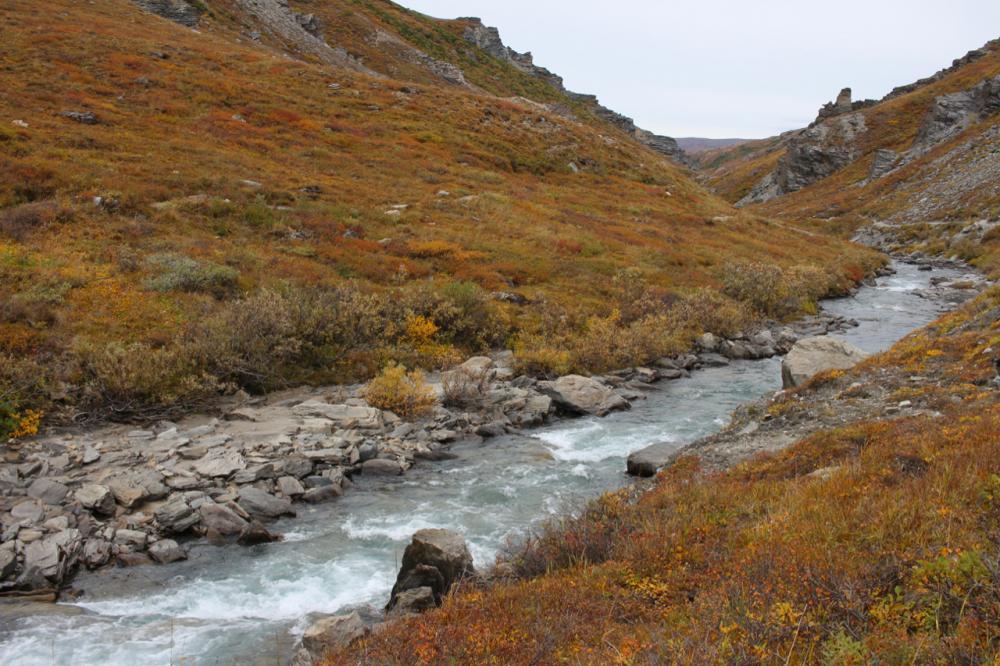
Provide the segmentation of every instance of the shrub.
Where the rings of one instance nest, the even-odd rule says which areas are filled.
[[[76,350],[80,360],[83,388],[87,400],[119,417],[135,417],[150,418],[190,409],[203,405],[218,394],[222,388],[215,378],[201,370],[190,354],[176,348],[155,348],[143,343],[124,344],[114,343],[104,346],[82,346]]]
[[[444,403],[449,406],[466,407],[480,404],[489,388],[489,372],[467,367],[461,366],[442,374],[442,384]]]
[[[44,368],[30,359],[21,358],[6,354],[0,354],[0,441],[33,435],[37,433],[42,415],[40,408],[45,402],[47,373]]]
[[[711,289],[703,288],[676,304],[671,310],[671,316],[680,324],[696,335],[707,331],[723,337],[733,337],[745,330],[753,322],[754,317],[747,305],[733,300]]]
[[[70,213],[51,201],[24,204],[0,211],[0,232],[18,241],[22,241],[32,232],[58,220],[68,219]]]
[[[762,315],[776,316],[784,312],[789,294],[788,284],[781,268],[774,265],[755,262],[727,263],[722,270],[723,291],[726,295],[738,301],[745,303]]]
[[[370,405],[382,409],[391,411],[404,418],[414,418],[424,415],[430,411],[437,401],[434,391],[425,381],[423,373],[418,370],[407,372],[405,366],[391,363],[375,378],[371,381],[365,391],[365,398]]]
[[[146,281],[146,287],[151,290],[164,292],[175,291],[206,293],[221,299],[234,293],[238,285],[239,272],[233,268],[208,262],[198,261],[189,257],[173,253],[164,253],[149,256],[146,261],[149,267],[160,273]]]

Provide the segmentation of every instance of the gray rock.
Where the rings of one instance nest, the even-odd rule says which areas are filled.
[[[285,496],[290,498],[300,496],[305,493],[305,489],[299,480],[293,476],[282,476],[277,481],[277,489]]]
[[[358,449],[359,462],[366,462],[377,457],[378,453],[378,449],[377,445],[371,442],[364,442]]]
[[[387,613],[387,617],[395,618],[419,614],[436,607],[437,605],[433,588],[428,586],[423,586],[404,590],[395,597],[395,604]]]
[[[123,529],[116,529],[113,541],[117,545],[126,545],[141,550],[146,547],[148,536],[145,532],[139,530]]]
[[[82,558],[84,563],[88,568],[92,569],[100,567],[104,565],[109,561],[111,554],[111,543],[105,539],[99,538],[89,538],[85,543],[83,547]]]
[[[937,97],[931,110],[925,118],[910,153],[916,155],[926,153],[935,146],[956,136],[972,125],[1000,111],[1000,76],[985,80],[968,90]]]
[[[295,406],[292,410],[295,415],[302,417],[315,417],[328,419],[340,428],[381,429],[383,426],[382,411],[376,408],[343,404],[335,405],[315,400],[310,400]]]
[[[27,500],[16,505],[11,509],[10,514],[15,521],[35,524],[39,522],[44,515],[44,508],[37,502],[33,500]]]
[[[243,546],[251,546],[268,543],[277,542],[282,540],[282,536],[271,532],[264,527],[259,521],[253,520],[239,536],[238,543]]]
[[[100,514],[109,515],[113,513],[115,509],[115,498],[110,488],[97,484],[86,484],[74,492],[74,497],[83,507]]]
[[[224,478],[246,468],[246,462],[242,455],[237,451],[220,447],[211,450],[200,460],[193,464],[193,468],[199,475],[209,478]]]
[[[705,352],[716,352],[720,341],[713,333],[706,332],[697,339],[696,344],[699,349]]]
[[[821,336],[802,339],[795,344],[782,363],[782,376],[784,389],[791,388],[800,385],[816,374],[825,371],[838,369],[846,370],[868,357],[866,353],[847,342],[830,336]]]
[[[282,516],[294,516],[295,512],[289,500],[279,498],[255,487],[240,488],[238,504],[251,515],[266,519],[273,519]]]
[[[362,464],[362,472],[367,475],[380,475],[397,476],[402,474],[403,470],[399,463],[393,460],[378,458],[367,461]]]
[[[900,158],[899,154],[896,151],[888,149],[879,149],[875,151],[871,168],[869,174],[869,182],[880,179],[893,170]]]
[[[15,575],[17,568],[17,558],[14,552],[10,550],[0,550],[0,580],[7,580]]]
[[[629,475],[641,477],[654,477],[658,471],[669,463],[678,448],[675,443],[665,442],[646,447],[629,455],[627,459],[627,471]]]
[[[196,27],[200,21],[201,11],[197,5],[190,4],[184,0],[133,0],[141,7],[150,12],[190,28]]]
[[[101,453],[95,448],[91,446],[84,447],[84,450],[81,459],[82,464],[87,465],[98,461],[101,457]]]
[[[60,483],[50,479],[40,478],[34,481],[27,489],[28,496],[38,499],[46,504],[55,506],[60,504],[65,498],[68,493],[68,487]]]
[[[700,354],[698,359],[701,364],[707,367],[718,367],[725,366],[730,364],[730,360],[723,355],[712,353]]]
[[[211,502],[205,502],[198,508],[204,528],[212,534],[223,537],[238,536],[248,528],[248,522],[230,509],[222,505]]]
[[[404,553],[401,568],[391,594],[387,610],[392,610],[397,604],[399,595],[407,590],[423,587],[430,587],[438,604],[456,582],[463,578],[474,574],[473,560],[467,544],[462,536],[452,531],[441,529],[424,529],[414,534]]]
[[[158,524],[165,533],[172,534],[179,534],[185,532],[200,522],[201,516],[182,498],[178,496],[154,510],[154,516]]]
[[[98,117],[93,112],[85,111],[87,112],[75,111],[62,111],[59,115],[82,124],[95,125],[99,123]]]
[[[331,650],[349,645],[366,634],[366,628],[358,612],[347,614],[323,617],[313,622],[305,631],[302,638],[303,645],[312,656],[321,657]]]
[[[568,375],[553,381],[538,382],[538,389],[551,398],[558,407],[571,413],[588,414],[603,416],[613,411],[631,408],[628,401],[613,392],[611,388],[593,379],[575,375]]]
[[[301,496],[301,500],[308,503],[322,503],[339,497],[343,494],[343,490],[337,485],[332,483],[329,485],[312,488],[304,492]]]
[[[169,539],[161,539],[150,546],[148,550],[149,556],[155,561],[161,564],[166,564],[182,560],[187,559],[187,554],[183,548],[174,541]]]
[[[286,474],[301,479],[309,476],[312,472],[314,465],[311,461],[303,456],[295,456],[284,460],[279,468]]]
[[[110,488],[119,504],[127,508],[134,508],[146,501],[161,499],[167,496],[169,490],[162,482],[164,476],[152,470],[145,469],[141,470],[133,470],[119,474],[105,481],[105,485]]]

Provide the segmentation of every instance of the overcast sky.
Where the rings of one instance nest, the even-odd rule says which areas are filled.
[[[439,18],[478,16],[499,29],[506,44],[519,51],[532,51],[536,62],[563,76],[570,90],[597,94],[605,105],[635,118],[640,127],[672,136],[760,138],[807,125],[823,102],[832,100],[843,86],[853,87],[855,99],[883,96],[894,87],[934,73],[958,57],[1000,35],[1000,0],[841,0],[833,3],[810,0],[435,0],[400,0],[405,6]]]

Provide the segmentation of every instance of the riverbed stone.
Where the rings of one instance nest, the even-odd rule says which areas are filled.
[[[161,499],[167,496],[169,490],[163,483],[163,475],[153,470],[146,469],[142,470],[132,470],[118,474],[103,483],[111,490],[119,504],[128,509],[136,507],[147,501]]]
[[[298,479],[293,476],[283,476],[278,479],[276,483],[277,489],[285,496],[290,498],[294,497],[298,497],[304,494],[306,490]]]
[[[397,461],[380,458],[376,458],[368,461],[362,464],[362,472],[367,475],[384,476],[397,476],[403,474],[403,469]]]
[[[783,385],[786,389],[800,386],[817,373],[833,370],[847,370],[867,358],[867,354],[860,349],[845,341],[831,336],[819,336],[799,340],[784,359],[782,365],[782,375]]]
[[[149,556],[155,561],[161,564],[166,564],[181,560],[187,559],[187,554],[182,547],[177,544],[177,542],[170,539],[162,539],[150,545],[148,550]]]
[[[193,468],[199,475],[209,478],[224,478],[246,468],[245,458],[237,451],[220,447],[211,450],[200,460],[193,464]]]
[[[630,407],[628,401],[613,392],[611,388],[593,379],[577,375],[566,375],[554,381],[544,381],[538,383],[538,389],[551,398],[559,408],[572,413],[603,416],[613,411],[626,409]]]
[[[342,647],[346,647],[366,634],[366,629],[363,621],[357,611],[352,613],[319,618],[310,625],[303,634],[302,641],[304,647],[314,656],[321,657],[331,650]]]
[[[422,613],[437,606],[433,589],[427,585],[402,591],[396,597],[394,606],[387,611],[387,618],[395,618]]]
[[[17,565],[17,556],[12,550],[0,550],[0,580],[6,580],[11,577],[16,573]]]
[[[117,545],[124,545],[138,549],[145,549],[148,536],[145,532],[139,530],[125,529],[119,529],[115,531],[114,542]]]
[[[340,497],[343,493],[342,489],[338,485],[332,484],[309,489],[301,495],[301,500],[307,503],[322,503]]]
[[[282,516],[294,516],[295,512],[289,500],[279,498],[263,490],[253,487],[240,488],[238,504],[251,515],[261,518],[272,519]]]
[[[83,507],[91,510],[99,514],[109,515],[113,513],[115,508],[115,497],[110,488],[106,486],[98,484],[85,484],[75,491],[74,497]]]
[[[215,535],[223,537],[237,536],[244,532],[248,526],[248,522],[229,508],[213,502],[206,502],[199,507],[199,512],[203,525],[210,535]]]
[[[281,471],[285,474],[299,479],[303,479],[311,474],[314,467],[314,463],[304,456],[296,456],[285,459],[280,466]]]
[[[379,429],[383,427],[382,411],[375,408],[358,405],[338,404],[331,404],[315,400],[309,400],[295,406],[292,410],[295,415],[302,417],[320,417],[331,421],[341,428]]]
[[[98,568],[106,564],[109,560],[111,556],[111,543],[103,538],[88,538],[84,544],[82,554],[83,563],[90,569]]]
[[[32,482],[27,491],[28,496],[35,498],[49,505],[59,505],[65,498],[69,491],[67,486],[54,480],[43,478],[39,478]]]
[[[256,520],[252,520],[248,525],[240,534],[238,538],[238,543],[243,546],[250,546],[281,541],[283,536],[271,532],[261,523]]]
[[[201,521],[201,517],[181,496],[175,496],[174,498],[157,508],[154,512],[154,516],[158,524],[165,533],[178,534],[185,532]]]
[[[29,500],[18,503],[11,509],[10,514],[15,521],[31,524],[36,524],[41,520],[45,512],[43,507],[36,500]]]
[[[677,449],[677,444],[665,442],[651,445],[629,455],[627,459],[627,471],[629,475],[641,477],[652,477],[671,460]]]

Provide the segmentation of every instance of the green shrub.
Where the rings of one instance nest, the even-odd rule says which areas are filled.
[[[749,306],[762,315],[775,316],[783,311],[789,296],[789,288],[782,269],[775,265],[753,262],[727,263],[722,270],[723,291],[726,295]]]
[[[146,261],[147,266],[159,274],[146,280],[146,288],[161,292],[178,291],[210,294],[220,299],[232,295],[238,287],[239,272],[233,268],[209,262],[200,261],[175,253],[162,253],[148,257]]]

